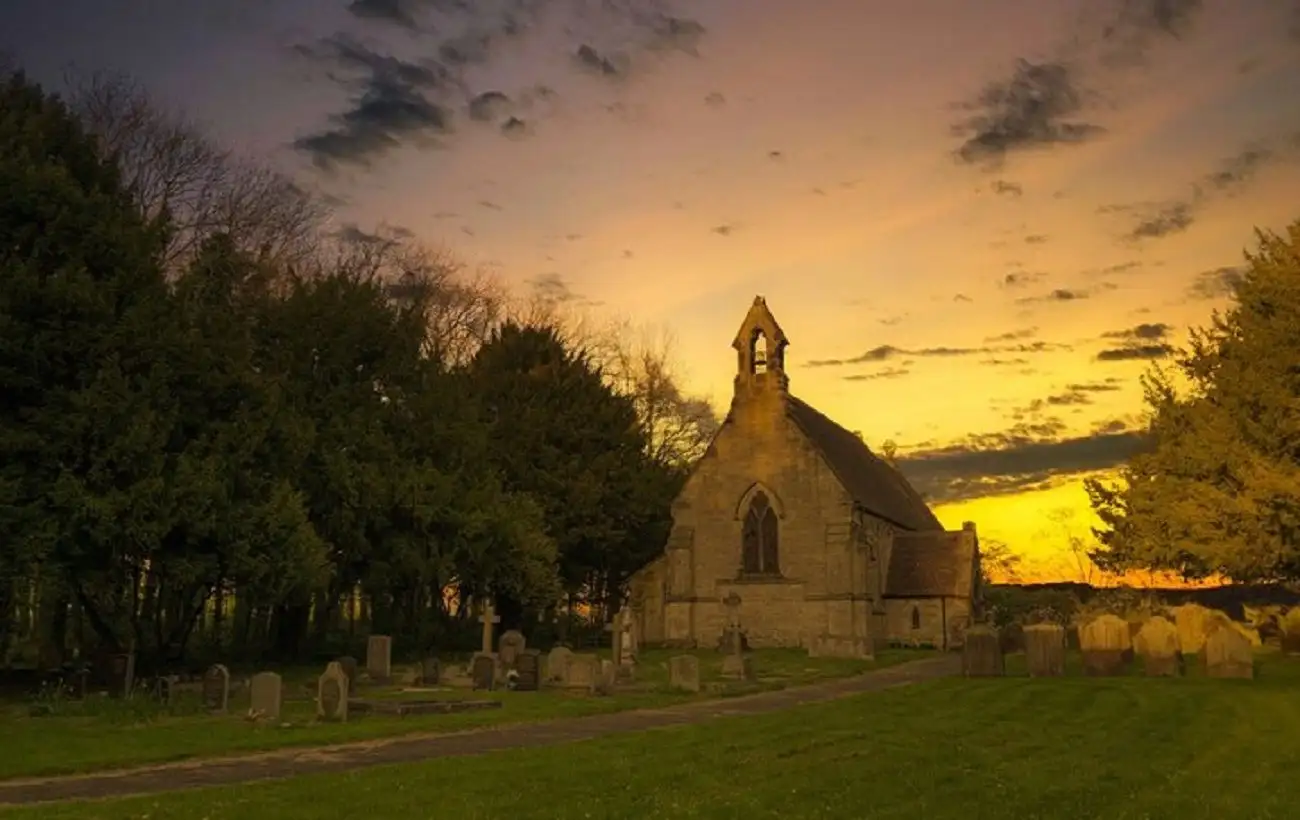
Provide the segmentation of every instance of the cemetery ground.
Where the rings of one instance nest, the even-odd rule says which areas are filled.
[[[204,714],[198,692],[179,692],[169,709],[138,693],[130,702],[91,695],[84,701],[58,699],[14,700],[0,707],[0,729],[6,749],[20,752],[0,754],[0,779],[79,773],[191,759],[255,753],[290,747],[313,747],[425,733],[440,733],[656,707],[702,699],[737,695],[845,677],[934,654],[915,650],[889,650],[872,661],[810,657],[797,650],[765,650],[753,653],[757,680],[748,682],[721,680],[722,654],[700,650],[701,678],[706,690],[696,695],[668,690],[667,661],[681,650],[646,650],[638,666],[636,682],[602,698],[583,691],[548,689],[538,692],[487,691],[441,688],[434,692],[404,692],[404,685],[364,686],[350,696],[375,700],[435,697],[444,700],[480,699],[502,701],[502,708],[446,714],[405,715],[353,714],[346,723],[316,721],[316,683],[321,666],[282,669],[284,700],[280,722],[254,723],[244,719],[250,705],[248,690],[232,692],[227,715]],[[608,649],[593,654],[609,657]]]
[[[1080,677],[1078,658],[1069,658],[1067,678],[1028,679],[1015,655],[1008,658],[1008,678],[949,678],[756,716],[720,719],[656,731],[622,734],[569,745],[446,758],[260,783],[97,802],[51,804],[17,809],[3,815],[16,818],[329,818],[447,816],[474,818],[822,817],[925,818],[1294,818],[1294,773],[1300,764],[1300,659],[1273,652],[1259,655],[1255,681],[1211,679],[1199,675],[1193,658],[1185,678]]]

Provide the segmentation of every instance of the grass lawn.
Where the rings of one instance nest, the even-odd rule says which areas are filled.
[[[651,650],[643,653],[636,690],[604,697],[559,690],[536,692],[475,692],[451,689],[421,697],[499,699],[503,708],[457,714],[408,716],[356,715],[343,725],[315,722],[313,671],[285,670],[283,725],[253,725],[242,718],[248,707],[247,694],[232,698],[229,716],[196,714],[197,694],[178,704],[172,713],[162,713],[150,703],[106,701],[87,704],[67,703],[69,713],[30,717],[27,704],[13,704],[0,715],[0,733],[9,752],[0,755],[0,778],[76,773],[195,758],[257,752],[287,747],[317,746],[418,733],[452,731],[661,706],[706,697],[728,696],[845,676],[933,654],[899,649],[883,653],[874,661],[810,658],[796,650],[765,650],[754,653],[756,683],[723,685],[720,679],[721,656],[714,652],[701,652],[701,679],[716,684],[716,691],[693,695],[667,691],[667,658],[681,651]],[[361,697],[409,697],[392,688],[360,692]]]
[[[1296,773],[1300,765],[1300,661],[1262,657],[1259,678],[1253,682],[1184,678],[950,679],[771,714],[612,737],[565,746],[375,768],[344,775],[314,775],[278,782],[104,802],[36,807],[5,814],[16,818],[174,818],[314,820],[357,817],[556,818],[949,818],[1082,819],[1195,818],[1296,818]]]

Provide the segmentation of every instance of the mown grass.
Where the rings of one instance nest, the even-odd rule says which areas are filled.
[[[712,690],[696,695],[667,691],[667,658],[680,652],[653,650],[643,653],[635,689],[603,698],[561,689],[536,692],[477,692],[450,689],[433,694],[403,695],[395,688],[361,691],[361,697],[419,697],[496,699],[504,703],[500,709],[442,715],[355,715],[346,723],[319,723],[315,719],[313,672],[284,670],[284,710],[279,725],[253,724],[241,717],[248,709],[247,693],[232,697],[230,714],[221,717],[198,713],[197,694],[186,695],[168,711],[140,702],[100,701],[57,704],[54,714],[32,718],[26,704],[12,704],[0,718],[0,734],[8,751],[0,756],[0,778],[67,774],[297,747],[310,747],[430,732],[446,732],[656,707],[708,697],[731,696],[850,675],[926,656],[931,653],[897,650],[883,653],[874,661],[811,659],[799,651],[767,650],[755,652],[756,681],[748,684],[724,683],[720,677],[721,657],[715,652],[700,652],[702,681],[713,684]]]
[[[91,803],[54,805],[14,811],[13,818],[173,818],[319,820],[356,817],[571,818],[948,818],[1085,820],[1295,818],[1300,758],[1300,662],[1274,657],[1262,659],[1256,681],[1181,678],[949,679],[756,717],[721,719],[698,725],[611,737],[559,747],[444,759],[260,784]]]

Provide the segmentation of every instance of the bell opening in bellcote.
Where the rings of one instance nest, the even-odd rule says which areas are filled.
[[[737,352],[739,365],[736,377],[736,391],[738,396],[768,391],[785,392],[788,384],[784,369],[784,353],[788,340],[772,315],[762,297],[756,297],[733,342],[733,346]]]
[[[767,373],[768,342],[765,334],[760,329],[754,333],[754,339],[751,348],[752,372],[756,375],[761,375]]]

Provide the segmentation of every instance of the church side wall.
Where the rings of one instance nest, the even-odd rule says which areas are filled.
[[[963,645],[965,632],[971,621],[971,601],[967,598],[948,597],[944,598],[890,598],[885,603],[889,644],[910,647],[923,647],[957,649]],[[919,613],[919,626],[913,619],[913,610]]]
[[[669,642],[691,641],[700,646],[713,646],[720,636],[727,618],[720,601],[734,591],[741,599],[741,622],[752,647],[805,646],[810,637],[827,632],[865,634],[868,611],[852,601],[866,597],[866,572],[854,550],[856,536],[851,502],[836,478],[796,426],[785,415],[780,396],[770,395],[736,403],[731,416],[674,504],[674,530],[667,555],[669,589],[665,601],[665,632]],[[740,505],[757,481],[768,493],[779,517],[780,579],[741,577],[742,523],[746,509]]]

